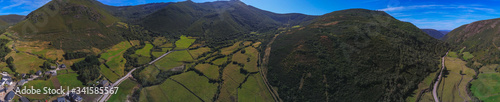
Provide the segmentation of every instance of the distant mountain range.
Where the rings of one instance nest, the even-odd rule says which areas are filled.
[[[19,15],[1,15],[0,18],[0,30],[3,30],[10,26],[15,24],[23,20],[24,20],[25,16]]]
[[[438,39],[442,38],[445,34],[443,34],[443,32],[433,29],[422,29],[422,31],[423,31],[432,37]]]

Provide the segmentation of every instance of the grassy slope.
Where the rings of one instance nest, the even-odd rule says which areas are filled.
[[[6,58],[11,57],[15,58],[14,59],[14,64],[16,68],[16,72],[23,73],[29,73],[30,69],[31,70],[37,71],[42,69],[38,66],[42,66],[42,65],[45,60],[40,59],[36,56],[34,56],[24,53],[17,53],[14,51],[13,51],[7,55]]]

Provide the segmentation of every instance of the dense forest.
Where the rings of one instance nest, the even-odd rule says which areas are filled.
[[[84,82],[84,84],[88,82],[92,81],[99,77],[101,75],[99,69],[100,71],[100,67],[98,67],[102,64],[99,61],[98,56],[90,55],[92,56],[86,56],[84,60],[73,64],[71,67],[73,70],[77,71],[79,75],[78,78],[80,81]]]

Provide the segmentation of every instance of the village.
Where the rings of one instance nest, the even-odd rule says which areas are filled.
[[[29,81],[38,80],[43,80],[42,77],[49,76],[53,77],[58,75],[57,74],[57,70],[61,70],[66,69],[66,65],[64,64],[60,64],[56,63],[56,66],[52,66],[51,65],[50,70],[44,72],[41,70],[36,71],[36,72],[31,74],[23,73],[15,77],[13,75],[9,75],[6,71],[1,73],[0,88],[0,102],[30,102],[30,100],[26,97],[25,97],[21,95],[19,90],[27,87],[23,85],[29,82]],[[56,100],[52,101],[55,102],[79,102],[83,101],[83,97],[70,90],[63,90],[65,94],[59,94]],[[96,82],[100,84],[98,84],[98,87],[106,87],[111,86],[111,82],[110,84],[109,81],[105,80],[100,80]],[[37,92],[33,92],[33,91],[27,94],[45,94],[42,92],[43,93]],[[18,101],[14,100],[15,95],[19,97]],[[40,90],[42,89],[37,89]]]

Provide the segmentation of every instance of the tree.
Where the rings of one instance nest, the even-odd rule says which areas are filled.
[[[49,69],[50,69],[51,66],[49,62],[47,61],[45,61],[42,66],[42,68],[46,70]]]
[[[7,63],[9,68],[14,72],[16,72],[16,70],[15,66],[13,62],[14,62],[14,60],[12,56],[11,56],[6,60],[6,64]]]

